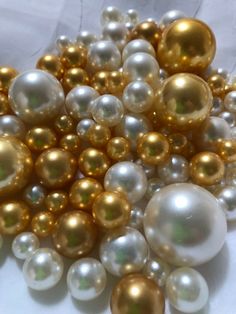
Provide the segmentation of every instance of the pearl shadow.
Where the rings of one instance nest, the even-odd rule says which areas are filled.
[[[210,307],[209,302],[208,302],[205,307],[201,310],[193,313],[191,314],[209,314],[210,312]],[[172,306],[169,303],[169,310],[171,314],[184,314],[186,313],[177,310]]]

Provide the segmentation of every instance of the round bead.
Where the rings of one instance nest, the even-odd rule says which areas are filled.
[[[165,187],[165,184],[163,180],[159,178],[152,177],[152,178],[148,180],[148,184],[147,189],[145,196],[148,200],[150,200],[154,194],[155,193],[159,191],[164,185]]]
[[[107,156],[116,161],[120,161],[123,160],[129,156],[130,150],[130,144],[128,140],[122,137],[114,137],[110,139],[107,144]]]
[[[86,141],[88,141],[88,131],[91,126],[95,124],[94,120],[90,119],[83,119],[77,124],[76,129],[77,134],[81,140]]]
[[[113,6],[108,6],[102,11],[101,18],[101,24],[103,25],[113,21],[114,22],[121,22],[123,21],[123,17],[121,11],[115,7]]]
[[[31,226],[33,233],[40,237],[46,237],[50,235],[53,229],[55,221],[54,222],[54,217],[52,213],[47,211],[40,211],[42,212],[37,212],[33,217],[31,222]]]
[[[149,278],[153,280],[157,283],[159,287],[161,287],[165,286],[166,282],[167,279],[171,271],[171,267],[165,262],[159,258],[155,257],[157,258],[149,259],[147,262],[144,267],[143,273]]]
[[[219,115],[219,117],[224,119],[229,125],[231,128],[235,126],[236,121],[235,120],[235,114],[227,111],[222,111]]]
[[[229,112],[236,113],[236,91],[232,91],[230,92],[225,96],[224,101],[224,105],[227,111],[228,110]]]
[[[108,126],[97,124],[95,124],[91,126],[88,132],[88,138],[93,147],[97,147],[97,148],[105,146],[111,137],[111,132]]]
[[[13,80],[18,74],[18,73],[14,68],[8,67],[0,67],[0,92],[7,94],[10,86]]]
[[[46,195],[46,191],[42,185],[38,184],[30,184],[24,189],[23,193],[23,197],[25,201],[30,207],[35,208],[43,207],[45,199]]]
[[[4,116],[0,116],[0,136],[13,136],[21,140],[24,140],[26,132],[26,128],[23,122],[17,117],[13,115],[2,115]]]
[[[61,134],[66,134],[72,132],[74,128],[74,124],[73,120],[70,116],[66,115],[60,115],[62,116],[58,116],[54,122],[54,127],[57,132]]]
[[[77,44],[81,44],[88,48],[91,44],[97,41],[97,39],[96,35],[93,34],[88,31],[84,30],[81,30],[77,36],[76,38],[76,42]]]
[[[227,221],[235,221],[236,219],[236,187],[234,186],[225,186],[218,189],[218,190],[215,194],[220,204],[220,205],[224,211],[225,212]]]
[[[61,139],[59,145],[60,143],[60,147],[67,151],[68,151],[75,154],[79,152],[81,144],[80,140],[78,136],[79,135],[73,134],[65,134]]]
[[[122,54],[123,63],[129,56],[139,52],[147,53],[155,57],[156,54],[154,49],[152,45],[147,41],[143,39],[137,39],[130,41],[124,48]]]
[[[59,51],[61,52],[66,48],[72,44],[72,42],[66,35],[62,35],[58,37],[56,41],[56,44]]]
[[[213,74],[208,77],[207,82],[212,92],[213,96],[219,97],[223,97],[224,95],[226,82],[224,78],[219,74]]]
[[[61,59],[62,64],[67,68],[74,68],[85,67],[87,60],[87,50],[84,45],[76,44],[78,45],[69,45],[69,46],[64,48],[62,52]]]
[[[223,161],[227,163],[231,163],[236,161],[236,140],[234,139],[224,139],[220,141],[219,141],[216,146],[216,149],[219,155],[222,159]]]
[[[0,93],[0,116],[4,115],[9,114],[10,110],[10,108],[7,95],[6,95],[1,92]]]
[[[132,228],[136,229],[141,230],[143,225],[143,219],[144,213],[142,208],[135,206],[131,209],[130,217],[128,225],[129,226]]]
[[[106,94],[109,92],[109,88],[110,74],[112,72],[106,71],[99,71],[95,73],[91,79],[91,86],[100,94]]]
[[[45,199],[45,203],[46,209],[55,214],[59,213],[63,211],[67,208],[69,202],[67,193],[63,191],[53,191],[49,193]]]
[[[51,54],[47,54],[43,56],[37,61],[36,68],[44,71],[48,72],[54,76],[58,79],[61,79],[63,75],[64,70],[59,56]]]
[[[120,50],[122,50],[126,43],[128,38],[128,31],[125,25],[125,24],[118,22],[113,21],[108,23],[103,27],[102,34],[104,39],[112,41]]]
[[[56,146],[57,140],[57,138],[55,132],[51,129],[47,127],[36,127],[29,129],[26,135],[25,140],[26,143],[28,147],[32,150],[36,152],[40,152],[53,147]]]
[[[162,16],[160,20],[160,25],[162,29],[163,29],[175,21],[186,17],[185,13],[181,12],[183,11],[175,10],[172,10],[168,11],[164,14]]]
[[[24,232],[22,233],[21,233],[15,237],[12,243],[12,251],[15,257],[19,259],[25,260],[28,257],[35,251],[39,248],[40,244],[38,239],[36,235],[30,232]]]
[[[88,85],[89,83],[89,77],[87,73],[84,69],[80,68],[70,68],[65,71],[62,81],[62,85],[63,85],[65,91],[68,92],[74,88],[75,87],[81,85]]]
[[[134,39],[139,38],[137,39],[142,39],[146,40],[152,44],[154,48],[156,48],[161,36],[161,32],[156,22],[154,21],[149,21],[147,20],[140,23],[135,26],[131,33],[131,38]]]

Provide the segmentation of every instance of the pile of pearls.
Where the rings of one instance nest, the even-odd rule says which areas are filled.
[[[98,36],[82,30],[74,40],[62,35],[56,41],[57,52],[44,55],[37,61],[36,68],[19,74],[14,68],[0,67],[0,250],[5,236],[15,236],[11,246],[15,257],[24,261],[23,273],[26,284],[33,290],[47,290],[58,284],[62,277],[64,256],[74,261],[67,274],[68,289],[74,298],[81,301],[91,300],[102,294],[107,284],[107,272],[120,278],[112,292],[111,301],[112,314],[147,313],[164,314],[165,295],[173,307],[185,313],[191,313],[201,310],[208,301],[208,285],[200,273],[192,268],[209,261],[222,249],[227,231],[227,224],[236,220],[236,79],[230,80],[226,70],[211,68],[216,49],[215,38],[210,28],[203,22],[186,16],[183,12],[172,10],[163,15],[159,22],[152,19],[140,21],[138,12],[130,8],[125,14],[110,5],[101,14],[102,35]],[[40,248],[40,239],[52,237],[53,248]],[[89,255],[97,249],[99,257],[95,258]]]

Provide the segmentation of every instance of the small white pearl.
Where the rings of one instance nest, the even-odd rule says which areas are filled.
[[[70,45],[72,44],[72,42],[66,35],[62,35],[58,37],[56,41],[56,44],[59,51],[61,52]]]
[[[31,184],[27,186],[26,187],[23,192],[23,197],[24,199],[30,207],[37,208],[44,206],[44,203],[46,195],[46,189],[40,184]]]
[[[26,132],[26,128],[23,122],[17,116],[11,115],[4,115],[0,117],[0,136],[5,136],[5,135],[9,136],[13,136],[18,138],[22,140],[24,140]]]
[[[164,28],[173,22],[179,19],[184,18],[186,17],[185,13],[181,12],[183,11],[175,10],[171,10],[169,11],[168,11],[162,16],[160,20],[160,24],[161,28]]]
[[[142,208],[135,206],[131,209],[131,211],[129,223],[128,225],[133,228],[140,230],[142,229],[143,224],[143,220],[144,212]]]
[[[165,182],[165,184],[177,183],[181,182],[185,182],[188,180],[189,176],[189,167],[188,162],[183,156],[177,155],[171,155],[168,159],[168,160],[164,162],[160,165],[158,167],[158,174],[159,178]]]
[[[149,259],[145,265],[143,270],[145,275],[149,278],[152,279],[161,287],[165,285],[167,278],[169,275],[171,271],[171,267],[165,262],[159,258],[158,257],[154,257],[156,258]]]
[[[219,115],[223,110],[223,103],[222,99],[218,97],[214,97],[213,100],[213,102],[211,110],[210,115],[215,116]]]
[[[105,40],[111,40],[121,51],[125,45],[127,41],[128,33],[128,31],[126,27],[123,23],[115,22],[110,22],[104,26],[102,33]]]
[[[231,128],[235,126],[235,114],[231,112],[225,111],[224,111],[220,113],[219,116],[219,117],[224,119],[229,125]]]
[[[146,199],[150,200],[154,194],[154,193],[158,192],[161,188],[165,186],[165,183],[159,178],[152,178],[148,180],[148,184],[145,196],[146,198]]]
[[[12,243],[12,251],[15,257],[23,260],[30,256],[32,253],[38,249],[40,244],[38,239],[36,235],[33,233],[29,232],[25,232],[16,236]]]
[[[94,120],[92,119],[83,119],[77,124],[76,131],[77,134],[81,140],[88,141],[88,136],[87,138],[88,131],[91,126],[95,124]]]
[[[225,107],[229,112],[236,113],[236,91],[232,91],[230,92],[225,96],[224,101],[224,105]]]
[[[236,219],[236,186],[224,186],[220,190],[219,189],[215,195],[217,198],[220,204],[220,205],[225,212],[226,216],[226,219],[229,221],[235,221]]]
[[[123,62],[130,56],[136,53],[140,52],[147,53],[155,57],[156,54],[154,49],[152,45],[147,41],[143,39],[137,39],[130,41],[124,48],[122,54],[122,58]]]
[[[104,25],[110,22],[122,22],[123,20],[123,16],[120,10],[117,8],[113,6],[108,6],[102,11],[101,18],[101,25]]]
[[[133,9],[129,9],[126,13],[125,20],[128,22],[130,22],[134,24],[135,25],[139,22],[139,18],[137,10]]]
[[[97,41],[97,39],[96,35],[93,34],[88,31],[84,30],[82,31],[77,35],[76,39],[76,43],[81,43],[87,47],[88,47],[93,43]]]

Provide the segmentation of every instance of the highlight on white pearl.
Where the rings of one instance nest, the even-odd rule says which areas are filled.
[[[236,186],[223,186],[217,191],[215,195],[217,198],[219,202],[221,207],[224,211],[225,212],[227,221],[235,221],[236,219]]]
[[[122,60],[124,61],[130,56],[136,53],[140,52],[147,53],[155,57],[156,55],[155,51],[152,45],[147,41],[143,39],[135,39],[127,43],[127,44],[124,48],[122,54]]]
[[[160,24],[161,28],[164,28],[175,21],[179,19],[184,18],[186,17],[185,13],[179,10],[171,10],[169,11],[168,11],[162,16],[160,20]]]
[[[87,138],[88,131],[91,126],[95,124],[94,120],[92,119],[83,119],[80,121],[79,122],[76,127],[76,132],[80,139],[86,141],[88,141],[88,136]]]
[[[102,11],[101,18],[101,25],[104,25],[110,22],[122,22],[123,20],[123,15],[121,11],[119,9],[114,6],[108,6]]]
[[[11,115],[4,115],[0,117],[0,136],[5,136],[5,135],[9,136],[13,136],[18,138],[19,139],[24,140],[26,132],[26,128],[23,122],[17,116]]]
[[[201,187],[188,183],[178,183],[169,185],[162,188],[159,192],[155,193],[147,205],[144,216],[144,229],[147,240],[153,251],[164,260],[176,266],[194,266],[202,264],[212,259],[221,249],[224,243],[227,230],[227,227],[225,215],[220,206],[217,199],[209,192]]]
[[[171,267],[165,262],[159,258],[157,257],[153,258],[150,258],[146,263],[143,271],[145,275],[149,278],[154,280],[160,287],[163,287],[166,283],[166,281],[171,271]]]
[[[117,22],[108,22],[104,27],[102,31],[103,38],[106,40],[109,40],[112,41],[121,51],[123,48],[126,44],[128,37],[128,30],[125,25],[125,24]]]
[[[148,256],[148,247],[144,237],[138,230],[128,227],[124,227],[108,232],[104,237],[101,243],[100,250],[100,258],[104,266],[108,272],[116,276],[122,276],[130,273],[139,272],[143,268]]]
[[[31,232],[25,232],[21,233],[15,237],[12,243],[12,251],[15,257],[19,259],[25,260],[28,257],[39,248],[40,245],[39,240],[35,234]]]
[[[102,264],[97,260],[93,258],[82,258],[77,261],[71,265],[67,275],[67,285],[72,296],[76,299],[82,301],[86,301],[91,300],[99,296],[104,290],[106,286],[107,278],[106,272]]]
[[[57,252],[49,248],[40,248],[32,253],[25,261],[23,267],[23,273],[26,284],[33,290],[46,290],[51,288],[55,286],[60,280],[62,276],[64,267],[62,258]]]
[[[81,31],[80,31],[76,38],[76,43],[81,44],[82,44],[87,47],[88,47],[93,43],[97,41],[97,36],[88,31],[84,30],[83,30]]]
[[[236,91],[232,91],[230,92],[225,96],[224,101],[224,105],[225,107],[229,112],[236,113]]]
[[[207,303],[209,295],[209,291],[207,283],[203,276],[197,271],[191,268],[185,267],[174,270],[167,279],[166,286],[166,293],[169,300],[173,307],[182,312],[187,313],[195,313],[201,310]]]
[[[134,206],[131,210],[130,219],[128,225],[129,226],[135,229],[141,230],[143,226],[143,219],[144,213],[143,209],[137,206]]]

